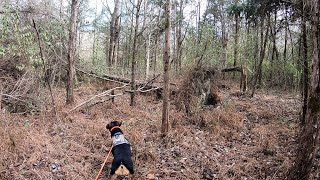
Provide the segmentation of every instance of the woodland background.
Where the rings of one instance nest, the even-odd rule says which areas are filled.
[[[97,0],[5,0],[0,2],[0,130],[1,148],[0,179],[89,179],[95,176],[110,146],[109,135],[104,126],[111,120],[124,120],[124,129],[133,147],[138,179],[319,179],[320,104],[319,21],[319,0],[302,1],[298,0],[209,0],[205,1],[189,0],[138,0],[134,1],[126,0],[103,1]],[[109,163],[101,177],[106,177]]]

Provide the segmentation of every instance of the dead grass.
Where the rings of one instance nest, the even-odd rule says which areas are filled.
[[[161,179],[282,179],[291,165],[295,147],[294,139],[297,128],[298,109],[299,103],[297,99],[292,99],[290,95],[284,96],[258,94],[256,98],[251,99],[244,97],[231,95],[233,85],[230,90],[218,90],[221,101],[217,108],[211,107],[197,110],[195,115],[190,118],[183,113],[171,107],[170,112],[171,130],[165,139],[160,138],[160,128],[162,103],[147,96],[139,96],[136,107],[129,107],[129,96],[125,95],[117,98],[114,104],[108,102],[67,114],[72,107],[64,106],[64,89],[55,89],[56,98],[58,106],[59,120],[55,121],[51,111],[51,107],[47,105],[47,110],[37,115],[18,115],[0,112],[0,133],[0,179],[94,179],[111,145],[110,135],[104,126],[111,120],[123,120],[123,129],[126,136],[132,144],[137,179],[145,179],[152,176]],[[102,90],[93,84],[89,86],[81,86],[76,89],[77,103]],[[105,179],[112,159],[110,158],[101,177]]]

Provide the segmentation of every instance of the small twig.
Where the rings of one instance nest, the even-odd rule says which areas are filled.
[[[137,90],[135,91],[142,93],[144,93],[156,90],[160,89],[160,87],[155,87],[157,88],[153,88],[146,90],[142,90],[143,88],[140,89],[140,88]]]
[[[28,102],[13,96],[12,95],[0,93],[0,96],[4,96],[7,97],[20,101],[28,104]]]
[[[271,180],[275,179],[276,175],[279,171],[284,165],[284,160],[282,163],[276,171],[272,177]]]
[[[20,79],[19,77],[19,79],[14,86],[11,91],[10,94],[15,94],[15,92],[19,91],[21,86],[23,83],[22,83],[25,79],[26,74],[30,72],[29,71],[28,69],[21,77]]]

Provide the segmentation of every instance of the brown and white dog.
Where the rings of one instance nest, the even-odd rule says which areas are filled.
[[[131,148],[129,143],[125,137],[120,127],[122,123],[118,121],[113,121],[109,123],[108,123],[106,127],[110,132],[113,143],[112,153],[114,158],[111,167],[110,175],[112,180],[116,178],[118,176],[128,176],[133,180],[134,178],[134,167],[133,162],[131,158]]]

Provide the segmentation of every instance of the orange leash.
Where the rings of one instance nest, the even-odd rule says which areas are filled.
[[[113,148],[113,143],[106,158],[101,167],[99,172],[96,177],[95,180],[98,180],[99,176],[100,176],[105,165],[109,156],[110,156],[112,148]]]

